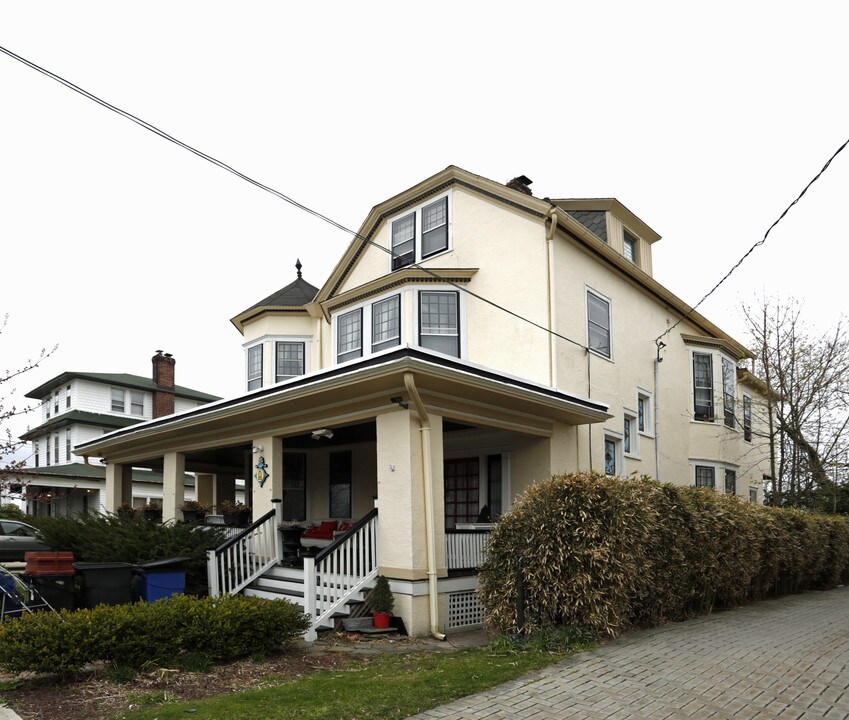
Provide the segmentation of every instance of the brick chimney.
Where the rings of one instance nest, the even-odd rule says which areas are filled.
[[[532,194],[530,187],[533,181],[526,176],[520,175],[507,182],[505,186],[531,196]]]
[[[164,353],[158,349],[152,359],[152,377],[154,385],[152,418],[157,418],[174,413],[175,409],[174,370],[175,360],[170,353]]]

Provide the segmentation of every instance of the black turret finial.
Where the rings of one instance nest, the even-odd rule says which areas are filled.
[[[302,277],[302,273],[301,271],[302,265],[299,259],[300,258],[298,258],[295,265],[297,272],[297,277],[300,278]]]

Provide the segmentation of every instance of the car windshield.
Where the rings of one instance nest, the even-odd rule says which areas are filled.
[[[0,520],[0,528],[2,528],[2,534],[6,535],[22,537],[34,537],[36,534],[36,529],[23,523],[12,521]]]

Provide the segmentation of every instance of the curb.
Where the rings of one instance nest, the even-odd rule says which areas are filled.
[[[0,703],[0,720],[22,720],[19,715],[5,705]]]

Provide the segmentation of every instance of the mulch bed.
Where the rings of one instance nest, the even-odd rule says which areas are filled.
[[[174,700],[189,701],[234,692],[276,685],[288,678],[295,679],[321,670],[342,668],[354,662],[363,662],[364,658],[336,652],[309,655],[301,648],[269,657],[261,662],[246,660],[215,666],[205,673],[192,673],[166,667],[138,673],[132,681],[124,683],[110,681],[104,668],[97,668],[65,682],[58,682],[55,677],[26,674],[15,677],[0,676],[5,684],[14,679],[18,686],[1,691],[7,705],[25,720],[101,720],[114,717],[124,711],[145,706],[145,698]]]

